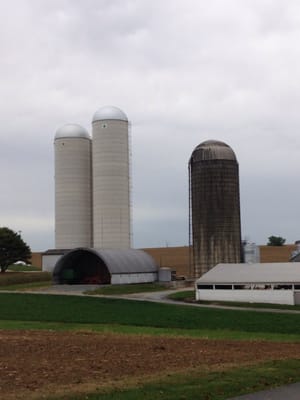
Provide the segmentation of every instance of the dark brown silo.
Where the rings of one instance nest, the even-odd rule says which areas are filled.
[[[236,263],[241,262],[241,237],[240,214],[239,177],[239,166],[234,152],[228,144],[218,141],[210,140],[202,143],[196,147],[191,156],[189,163],[190,223],[190,244],[192,248],[192,275],[197,278],[219,263]]]

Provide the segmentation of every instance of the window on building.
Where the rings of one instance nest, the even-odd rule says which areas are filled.
[[[233,289],[234,288],[236,290],[249,290],[251,289],[251,285],[250,284],[246,284],[244,285],[234,285]]]
[[[218,290],[230,290],[232,289],[232,285],[225,284],[221,284],[219,285],[215,285],[215,289]]]
[[[290,284],[283,284],[281,285],[274,285],[274,290],[292,290],[292,286],[294,285]]]
[[[213,289],[213,285],[211,284],[203,285],[205,284],[198,284],[197,287],[199,289]]]
[[[272,289],[272,285],[270,284],[266,284],[265,286],[264,284],[264,289],[267,290],[271,290]]]
[[[252,288],[255,290],[262,290],[266,289],[266,285],[264,284],[254,284]]]
[[[300,290],[300,284],[295,284],[294,286],[295,290]]]

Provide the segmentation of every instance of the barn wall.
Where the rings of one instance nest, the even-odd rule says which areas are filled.
[[[262,263],[275,262],[288,262],[291,256],[292,251],[296,250],[296,245],[273,246],[262,245],[263,246],[259,246],[260,250],[260,255],[261,261]]]
[[[32,252],[30,261],[31,265],[36,266],[34,267],[42,268],[42,253],[38,252]]]
[[[189,277],[190,273],[189,272],[190,268],[189,267],[189,246],[179,246],[181,247],[149,248],[141,249],[153,257],[157,265],[161,268],[165,267],[169,268],[173,271],[175,270],[177,276],[182,276]]]
[[[188,277],[190,276],[189,258],[189,246],[181,246],[179,247],[174,247],[148,248],[142,249],[146,252],[152,256],[155,260],[157,264],[160,268],[164,267],[168,267],[176,271],[176,275]],[[265,245],[259,246],[260,252],[260,263],[277,262],[288,262],[290,258],[292,252],[296,249],[295,245],[288,244],[283,246],[267,246]]]
[[[196,300],[217,301],[230,301],[258,303],[266,303],[283,304],[294,305],[294,294],[293,290],[206,290],[208,289],[202,290],[196,289]]]
[[[294,294],[294,304],[296,305],[300,305],[300,291],[295,291]]]
[[[149,283],[157,281],[157,274],[158,273],[154,272],[153,273],[133,274],[112,274],[111,279],[111,284],[123,284],[144,283]]]
[[[42,270],[45,271],[50,272],[52,273],[56,264],[58,260],[58,259],[62,257],[62,253],[61,255],[43,255],[42,258]]]

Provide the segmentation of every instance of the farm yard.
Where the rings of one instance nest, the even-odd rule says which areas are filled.
[[[300,314],[279,314],[259,312],[212,309],[99,297],[9,293],[0,293],[0,388],[1,398],[10,399],[100,399],[116,399],[120,400],[135,399],[176,399],[224,399],[277,385],[300,381]]]

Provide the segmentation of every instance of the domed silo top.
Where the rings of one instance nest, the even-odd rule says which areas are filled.
[[[93,117],[92,122],[100,121],[105,120],[115,120],[128,121],[128,119],[126,115],[122,110],[117,107],[113,106],[104,106],[96,111]]]
[[[58,129],[57,130],[55,136],[55,141],[56,139],[67,138],[83,138],[90,139],[90,136],[86,129],[81,126],[77,124],[66,124]]]
[[[212,140],[208,140],[198,145],[194,150],[191,156],[190,162],[193,161],[199,161],[220,160],[228,160],[237,161],[235,154],[231,147],[225,143],[220,141]]]

